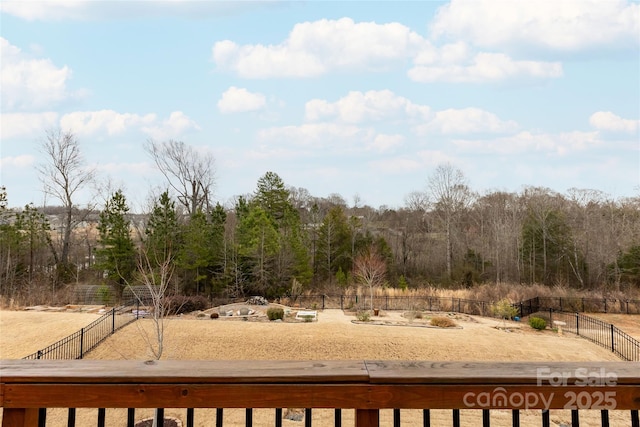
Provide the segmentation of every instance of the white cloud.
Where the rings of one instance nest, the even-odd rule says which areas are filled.
[[[517,131],[519,125],[514,121],[504,121],[494,114],[478,108],[467,108],[463,109],[449,109],[437,112],[432,120],[425,124],[419,126],[415,129],[417,133],[422,135],[433,132],[438,132],[444,134],[494,133],[508,133]]]
[[[440,8],[430,25],[432,36],[465,41],[484,48],[515,48],[525,46],[561,51],[577,51],[602,47],[638,46],[640,26],[640,5],[624,0],[572,0],[568,1],[494,0],[453,0]]]
[[[562,156],[595,147],[602,146],[603,142],[599,137],[598,132],[583,132],[577,131],[554,134],[549,134],[543,133],[537,134],[527,131],[523,131],[514,135],[487,140],[455,140],[451,142],[462,151],[480,153],[484,154],[493,153],[508,155],[511,154],[519,154],[527,152],[532,153],[541,153],[551,155]]]
[[[34,156],[30,155],[22,155],[18,156],[13,156],[4,157],[0,159],[0,165],[3,169],[8,168],[17,168],[19,169],[30,168],[34,165],[35,161]]]
[[[45,112],[43,113],[4,113],[0,114],[0,140],[18,137],[26,137],[33,136],[57,125],[58,119],[58,114],[54,112]]]
[[[24,53],[18,48],[5,39],[0,37],[0,80],[2,104],[3,110],[15,110],[36,109],[50,106],[73,95],[68,90],[66,85],[71,76],[71,69],[66,66],[60,68],[55,66],[50,59],[35,59]]]
[[[389,152],[402,145],[404,140],[404,136],[400,135],[392,135],[380,134],[375,136],[374,140],[369,144],[369,149],[382,153]]]
[[[611,112],[604,112],[597,112],[591,115],[589,120],[592,127],[599,130],[618,132],[626,132],[630,133],[637,132],[640,127],[640,120],[624,119]]]
[[[440,63],[424,65],[427,61],[433,59],[419,56],[416,61],[416,65],[408,71],[408,77],[417,82],[429,83],[438,81],[464,83],[496,82],[516,78],[557,78],[563,75],[562,63],[556,62],[532,61],[524,60],[514,60],[507,55],[499,53],[478,53],[469,61],[462,63]],[[462,57],[454,58],[459,61]]]
[[[266,104],[266,99],[264,95],[260,93],[253,93],[244,88],[238,88],[233,86],[223,93],[221,98],[217,104],[219,110],[223,113],[234,113],[254,111],[264,108]]]
[[[201,129],[197,123],[180,111],[175,111],[170,114],[169,118],[163,121],[162,123],[150,126],[143,127],[142,130],[153,138],[158,139],[164,139],[177,137],[187,132]]]
[[[60,127],[66,130],[70,130],[80,135],[88,135],[100,132],[105,132],[109,135],[113,135],[123,133],[131,128],[154,124],[156,120],[155,114],[149,114],[142,116],[137,114],[123,113],[118,113],[112,110],[103,110],[99,111],[75,112],[64,115],[60,121]]]
[[[352,91],[334,103],[319,99],[314,99],[306,103],[305,108],[306,119],[312,121],[337,118],[341,121],[347,123],[359,123],[367,121],[375,121],[385,119],[402,119],[409,118],[426,119],[430,113],[430,108],[427,106],[415,104],[406,98],[395,95],[392,91],[386,90],[376,91],[372,90],[367,92]]]
[[[355,23],[351,18],[342,18],[338,20],[321,20],[296,24],[285,41],[276,45],[239,45],[229,40],[217,42],[212,48],[213,59],[220,69],[232,71],[245,78],[294,77],[309,77],[321,75],[332,70],[376,70],[385,69],[395,62],[410,58],[429,44],[425,39],[402,24],[396,23],[379,24],[372,22]]]

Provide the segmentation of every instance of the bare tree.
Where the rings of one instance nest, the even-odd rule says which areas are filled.
[[[357,256],[354,262],[353,275],[357,282],[369,287],[371,300],[371,309],[373,312],[374,288],[380,287],[384,284],[387,270],[387,266],[385,261],[382,256],[372,249],[371,249]]]
[[[446,236],[446,261],[447,277],[451,280],[452,264],[452,227],[455,216],[465,209],[471,200],[471,194],[465,178],[462,172],[448,163],[439,165],[429,179],[428,184],[429,191],[433,197],[437,211],[441,214],[444,224]]]
[[[81,219],[74,219],[74,212],[78,209],[74,204],[74,197],[86,186],[93,181],[95,174],[95,169],[86,167],[80,151],[79,143],[73,132],[57,129],[47,131],[45,139],[41,145],[41,149],[46,158],[46,162],[38,166],[39,171],[45,194],[53,197],[61,202],[64,209],[63,218],[61,226],[61,249],[59,253],[52,244],[51,246],[57,269],[57,277],[61,280],[67,280],[70,272],[69,257],[72,231]]]
[[[128,287],[141,305],[151,305],[151,319],[153,323],[153,336],[143,333],[144,340],[147,344],[154,359],[159,360],[163,354],[164,344],[165,317],[169,314],[169,307],[166,300],[166,293],[171,282],[175,268],[173,256],[170,251],[164,252],[162,257],[152,256],[143,248],[138,259],[137,270],[138,270],[137,281],[142,285],[145,295],[140,291],[140,287],[132,286],[128,283]]]
[[[144,147],[156,164],[171,186],[176,191],[178,200],[191,216],[199,210],[205,210],[209,205],[215,185],[215,159],[211,153],[198,151],[181,141],[170,140],[166,142],[156,142],[152,140],[148,140]]]

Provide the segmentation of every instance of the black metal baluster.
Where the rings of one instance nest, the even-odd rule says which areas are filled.
[[[519,410],[515,409],[513,410],[512,411],[512,427],[520,427],[520,415]]]
[[[483,427],[490,427],[490,410],[486,409],[483,409],[482,411]]]
[[[162,425],[160,426],[164,425],[164,408],[157,408],[155,411],[155,416],[158,421],[158,424]]]
[[[609,427],[609,414],[608,410],[601,410],[601,427]]]
[[[68,417],[67,426],[70,427],[75,427],[76,412],[76,408],[69,408],[68,411]]]
[[[38,413],[38,427],[46,427],[46,421],[47,409],[45,408],[39,408]]]
[[[400,409],[393,409],[393,423],[394,427],[400,427],[401,425]]]
[[[631,410],[631,415],[632,427],[640,427],[640,421],[639,412],[636,408],[636,410]]]
[[[253,425],[253,409],[251,408],[246,408],[245,425],[247,427],[252,427]]]
[[[223,427],[223,408],[217,408],[216,411],[216,427]]]
[[[306,408],[305,411],[305,427],[311,427],[312,425],[312,412],[311,408]]]
[[[430,410],[428,409],[423,409],[423,427],[431,427],[430,416]]]
[[[275,427],[282,427],[283,422],[282,420],[283,416],[283,412],[282,408],[276,408],[275,411]]]
[[[335,408],[334,413],[334,427],[341,427],[342,425],[342,410],[339,408]]]
[[[128,408],[127,411],[127,427],[134,427],[135,425],[135,408]]]
[[[105,422],[106,412],[105,408],[99,408],[98,410],[98,414],[97,427],[105,427]]]
[[[572,410],[571,413],[572,423],[572,427],[579,427],[580,424],[579,419],[579,411],[577,410]]]
[[[550,415],[549,410],[543,410],[542,413],[542,427],[550,427]]]
[[[192,408],[188,408],[187,411],[187,427],[194,427],[194,409]]]
[[[461,426],[460,415],[460,410],[458,409],[454,409],[452,410],[453,422],[453,427],[459,427]]]

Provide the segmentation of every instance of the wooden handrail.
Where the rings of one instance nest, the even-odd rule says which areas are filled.
[[[1,360],[0,365],[0,406],[4,408],[3,425],[31,426],[38,408],[68,407],[81,408],[269,408],[292,407],[317,408],[356,408],[356,424],[365,426],[377,419],[377,409],[555,409],[570,408],[573,399],[578,409],[640,409],[640,362],[533,362],[511,363],[489,362],[369,361],[175,361],[19,360]],[[589,393],[589,407],[584,407],[588,399],[576,400],[580,394]]]

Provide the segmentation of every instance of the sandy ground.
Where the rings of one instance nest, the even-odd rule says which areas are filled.
[[[496,328],[504,325],[501,321],[457,314],[454,318],[461,329],[440,329],[425,327],[426,320],[408,321],[401,313],[390,312],[374,320],[388,324],[353,324],[354,316],[338,310],[326,310],[318,313],[318,321],[309,323],[246,321],[236,318],[214,319],[185,316],[166,321],[164,359],[223,360],[259,359],[306,360],[353,359],[531,361],[619,361],[606,349],[569,334],[561,336],[552,331],[538,332],[521,323],[507,323],[508,329]],[[2,342],[12,344],[3,352],[18,357],[29,352],[25,347],[33,348],[33,337],[49,336],[43,327],[55,324],[45,319],[63,313],[41,313],[0,312],[4,327],[0,331]],[[150,355],[145,339],[151,331],[152,321],[145,319],[126,326],[86,356],[91,359],[148,359]],[[333,426],[333,410],[313,410],[313,426]],[[225,426],[244,426],[244,410],[225,410]],[[196,411],[196,426],[214,426],[215,411],[202,409]],[[273,425],[273,410],[257,410],[254,415],[254,426]],[[421,411],[402,411],[402,426],[421,426]],[[125,411],[107,410],[107,426],[125,426]],[[510,411],[492,411],[492,426],[511,426]],[[66,411],[50,410],[47,426],[66,426]],[[462,411],[462,426],[482,425],[479,411]],[[521,425],[541,425],[540,411],[524,411],[521,415]],[[451,411],[432,411],[432,425],[451,425]],[[552,426],[570,425],[570,413],[566,411],[552,411]],[[95,425],[96,411],[78,410],[79,425]],[[611,426],[630,426],[628,413],[612,412]],[[599,413],[580,412],[583,425],[599,425]],[[89,323],[79,324],[82,314],[64,313],[73,324],[70,333]],[[353,425],[353,410],[344,410],[343,425]],[[383,411],[381,425],[392,425],[392,411]],[[167,413],[185,421],[187,411],[167,409]],[[285,420],[284,427],[302,427],[304,423]],[[26,326],[31,331],[31,339],[19,331]],[[28,327],[32,315],[40,328]],[[135,418],[140,419],[150,414],[141,410]],[[9,327],[10,320],[17,320],[19,325]],[[26,350],[16,350],[22,341]]]
[[[14,311],[0,310],[0,359],[13,358],[21,358],[41,349],[79,330],[101,316],[95,313],[69,312],[23,311]]]
[[[638,340],[640,340],[640,315],[636,314],[632,314],[628,315],[624,314],[588,314],[588,316],[598,318],[608,323],[612,323],[618,328],[624,332]]]

